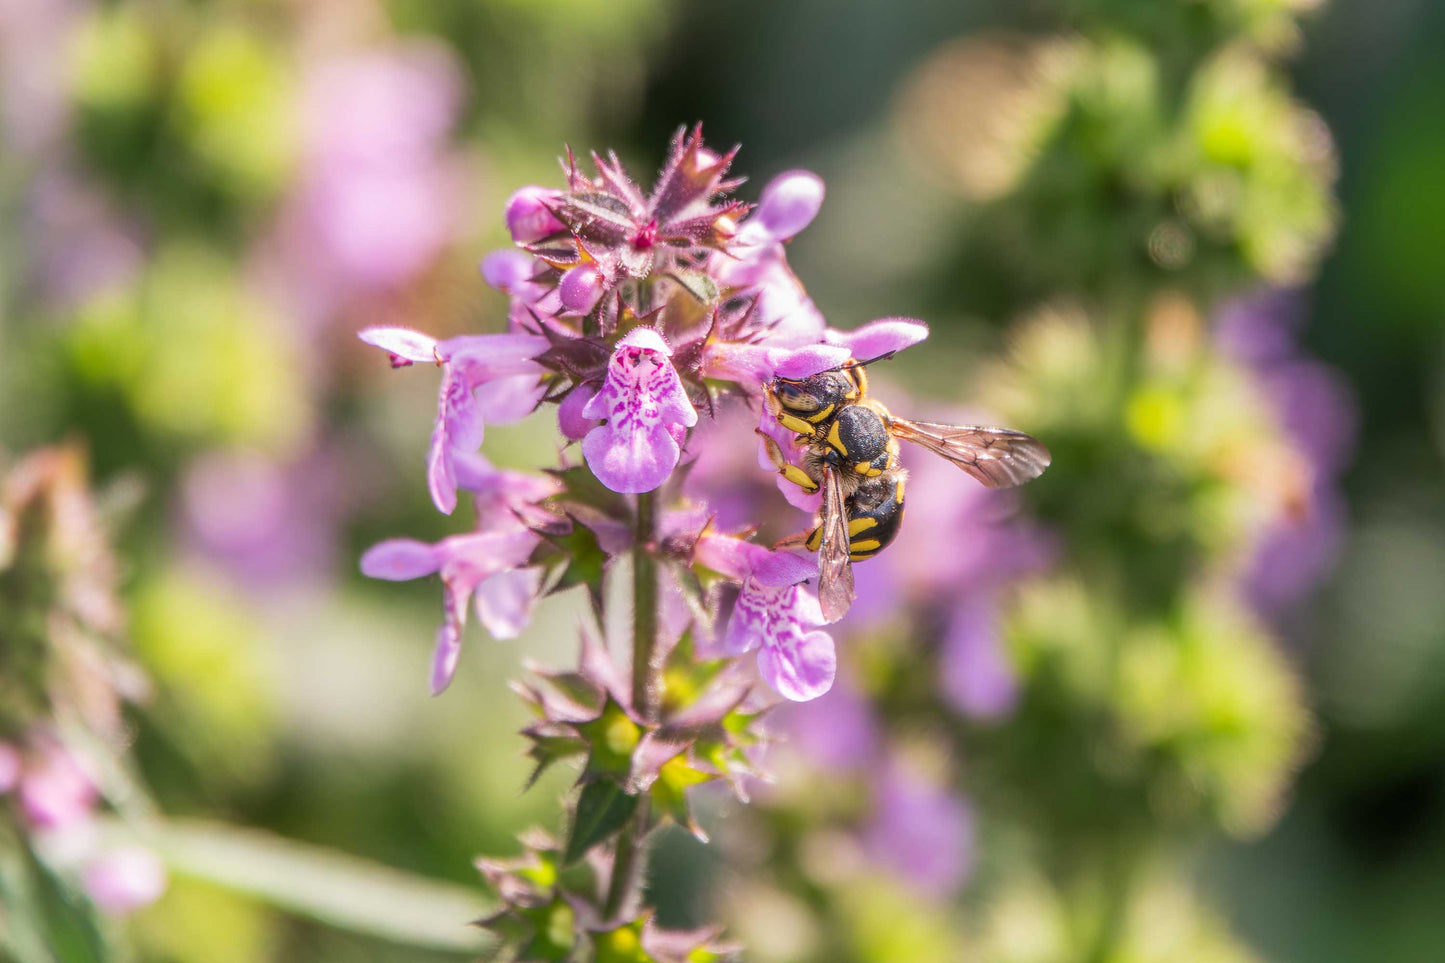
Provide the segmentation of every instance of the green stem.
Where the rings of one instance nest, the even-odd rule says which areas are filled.
[[[637,496],[634,559],[634,593],[633,604],[634,618],[632,696],[634,708],[641,718],[655,723],[658,709],[658,687],[654,665],[657,636],[658,583],[656,561],[652,553],[655,530],[655,493],[644,493]]]
[[[632,674],[632,702],[636,714],[645,722],[655,722],[658,714],[659,686],[654,665],[658,630],[658,582],[656,560],[653,553],[656,525],[656,507],[655,492],[638,494],[634,535],[633,571],[634,577],[633,608],[634,618]],[[648,820],[648,805],[645,797],[641,802],[631,822],[618,836],[614,863],[604,909],[604,917],[611,920],[621,911],[633,887],[640,884],[640,861]]]

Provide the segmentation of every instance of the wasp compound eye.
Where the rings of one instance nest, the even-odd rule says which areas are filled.
[[[798,383],[779,380],[776,384],[775,390],[785,407],[797,411],[811,412],[818,409],[823,402],[808,390],[807,385]]]

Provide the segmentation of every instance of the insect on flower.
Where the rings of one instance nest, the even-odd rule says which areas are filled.
[[[798,464],[791,463],[776,440],[759,430],[769,458],[784,478],[810,494],[822,491],[820,518],[815,528],[783,540],[779,545],[801,545],[819,554],[819,597],[824,617],[831,622],[845,615],[854,595],[851,562],[870,558],[892,543],[902,523],[907,472],[898,461],[899,439],[915,443],[948,460],[989,488],[1013,487],[1037,477],[1050,465],[1050,452],[1038,439],[1011,429],[911,421],[891,414],[879,401],[868,396],[866,365],[892,357],[892,351],[865,361],[851,360],[837,367],[803,379],[775,377],[764,386],[764,404],[782,428],[793,433],[802,453]]]

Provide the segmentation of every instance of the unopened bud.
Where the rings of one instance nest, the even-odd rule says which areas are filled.
[[[558,290],[561,302],[566,309],[580,314],[587,314],[594,308],[602,296],[605,283],[601,270],[594,264],[583,264],[568,270],[561,279]]]
[[[804,230],[816,216],[824,199],[825,189],[822,179],[809,171],[796,170],[783,173],[772,180],[764,190],[754,217],[775,240],[787,240]]]
[[[558,191],[536,186],[528,186],[519,189],[511,195],[506,205],[505,216],[507,227],[516,243],[529,243],[563,230],[565,226],[548,210],[547,203],[556,201],[562,195]]]

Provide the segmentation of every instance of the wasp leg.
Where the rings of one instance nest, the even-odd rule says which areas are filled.
[[[775,551],[797,548],[807,548],[813,551],[817,550],[809,545],[817,530],[815,529],[807,531],[796,533],[776,541],[772,547]]]
[[[784,456],[782,450],[775,440],[760,430],[754,430],[763,441],[764,447],[770,460],[778,468],[778,473],[810,495],[819,491],[819,484],[798,466],[790,464]]]

